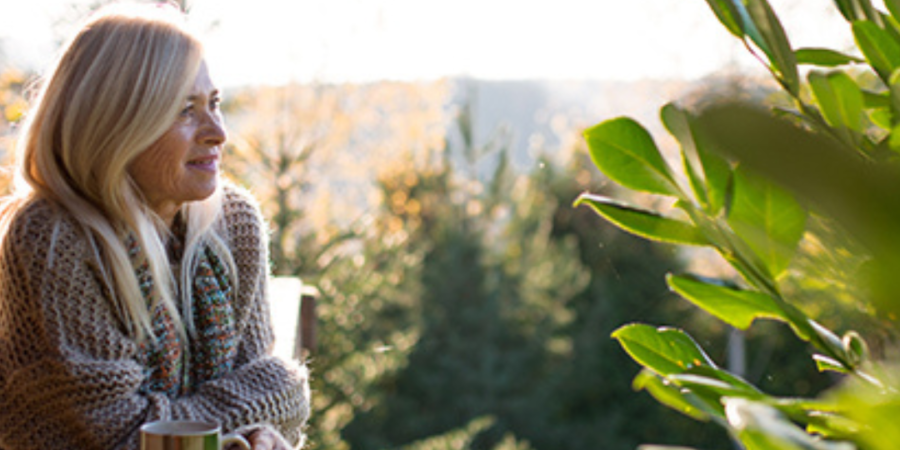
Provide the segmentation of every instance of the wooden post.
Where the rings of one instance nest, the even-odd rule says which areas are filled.
[[[308,285],[303,285],[301,293],[301,304],[299,313],[300,317],[297,323],[296,341],[294,347],[294,358],[304,362],[310,355],[314,353],[317,345],[316,339],[317,325],[316,303],[319,293],[317,289]]]

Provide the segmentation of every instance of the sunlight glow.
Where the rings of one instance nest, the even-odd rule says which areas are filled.
[[[459,0],[452,2],[401,0],[256,0],[252,1],[191,0],[192,20],[208,32],[208,52],[220,83],[230,85],[319,80],[328,81],[416,80],[458,76],[492,79],[598,79],[621,80],[677,78],[696,79],[728,65],[755,67],[759,66],[718,23],[704,1],[646,0],[626,2],[615,0],[570,0],[515,2],[507,0]],[[10,57],[26,60],[32,67],[45,65],[60,38],[58,27],[76,5],[82,8],[92,0],[0,0],[0,42]],[[795,46],[834,46],[849,42],[847,27],[828,2],[800,5],[798,0],[772,0],[773,7],[793,29],[788,30]]]

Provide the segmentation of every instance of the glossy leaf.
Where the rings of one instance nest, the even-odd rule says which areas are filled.
[[[833,358],[823,355],[819,354],[814,354],[813,358],[816,363],[817,368],[820,372],[831,371],[848,374],[848,370],[837,360]]]
[[[880,12],[875,8],[869,0],[835,0],[835,3],[846,20],[850,22],[859,21],[870,21],[881,28],[883,24]]]
[[[887,96],[891,114],[891,121],[889,129],[891,133],[888,139],[888,144],[890,149],[896,152],[900,152],[900,69],[893,71],[888,82],[888,88]]]
[[[866,90],[862,90],[864,102],[865,107],[870,108],[880,108],[889,107],[891,104],[890,92],[873,92]]]
[[[777,72],[788,91],[794,94],[799,94],[800,81],[797,69],[797,64],[794,53],[791,47],[787,36],[778,18],[766,0],[744,0],[750,16],[766,44],[764,50],[768,57],[773,68]]]
[[[742,290],[704,282],[691,277],[668,275],[667,281],[670,288],[684,298],[723,321],[736,328],[746,330],[755,319],[762,318],[774,319],[789,322],[785,314],[770,296],[757,292]]]
[[[823,48],[801,48],[794,51],[797,64],[802,64],[813,65],[823,67],[835,67],[849,64],[866,62],[862,59],[841,53],[834,50]]]
[[[846,440],[855,438],[862,427],[859,423],[840,414],[819,412],[814,415],[808,416],[809,422],[805,428],[808,433],[817,435],[827,439],[838,440]]]
[[[890,375],[888,385],[871,383],[857,378],[852,378],[839,389],[831,393],[830,397],[836,399],[846,413],[847,417],[857,423],[862,424],[856,437],[861,444],[860,447],[869,450],[895,450],[900,439],[900,428],[897,424],[897,417],[900,417],[900,386],[895,375]],[[896,374],[897,366],[890,365],[885,368]]]
[[[756,24],[747,7],[746,1],[732,1],[731,3],[736,14],[736,18],[740,21],[740,25],[744,35],[745,39],[753,43],[768,56],[771,52],[768,44]]]
[[[696,146],[706,180],[707,193],[711,215],[718,215],[729,201],[733,184],[733,171],[732,164],[722,157],[720,152],[714,150],[714,145],[704,134],[695,132]],[[696,130],[695,126],[692,121],[692,129]]]
[[[720,156],[711,152],[708,144],[701,135],[696,134],[691,122],[692,118],[682,109],[673,104],[667,104],[660,111],[661,120],[668,130],[679,142],[682,148],[682,162],[695,195],[702,206],[713,215],[717,214],[724,204],[728,185],[730,181],[731,173],[730,165]]]
[[[868,62],[884,81],[888,82],[892,73],[900,66],[900,44],[891,37],[889,33],[872,22],[864,21],[855,21],[852,26],[855,41]]]
[[[713,362],[689,335],[678,329],[664,327],[658,328],[643,324],[630,324],[619,328],[612,335],[632,358],[643,366],[663,376],[680,373],[692,367],[703,365],[716,366]]]
[[[624,230],[647,239],[685,245],[708,245],[705,237],[690,223],[666,217],[654,212],[644,210],[624,204],[616,200],[606,197],[589,194],[582,194],[575,201],[574,206],[585,204],[591,207],[596,213]]]
[[[786,418],[775,408],[760,402],[741,398],[724,398],[726,414],[730,423],[740,440],[748,450],[820,450],[855,450],[855,446],[849,443],[841,442],[825,441],[810,435]]]
[[[841,357],[845,356],[844,344],[840,337],[839,337],[833,332],[824,326],[815,321],[810,319],[808,321],[812,329],[824,346],[823,350],[826,350],[831,352],[833,356],[836,355]]]
[[[679,191],[668,167],[649,133],[637,122],[629,118],[622,117],[603,122],[585,131],[585,136],[593,162],[606,176],[624,186],[635,190],[659,194],[679,196]]]
[[[890,13],[895,19],[900,20],[900,0],[884,0],[884,4]]]
[[[808,76],[811,88],[826,122],[836,128],[846,128],[858,132],[862,132],[862,122],[864,101],[862,92],[856,82],[845,73],[839,71],[827,73],[813,71]]]
[[[766,266],[772,278],[778,277],[786,268],[793,257],[797,246],[805,230],[807,215],[806,210],[787,192],[771,183],[740,169],[736,172],[733,201],[730,206],[727,218],[729,224],[736,234],[744,240]]]
[[[734,3],[730,0],[707,0],[708,4],[718,19],[731,34],[739,38],[742,38],[744,34],[741,23],[741,20],[736,9],[735,10]]]
[[[641,445],[637,447],[637,450],[698,450],[691,447],[677,446],[655,445]]]
[[[686,150],[683,146],[681,153],[682,166],[687,176],[693,193],[699,204],[707,211],[713,210],[707,192],[706,185],[700,164],[695,156],[697,151]]]
[[[632,387],[636,390],[645,390],[659,402],[681,413],[698,420],[705,421],[709,420],[709,414],[696,406],[686,399],[685,395],[679,387],[671,383],[664,380],[658,375],[648,369],[643,369],[633,380]]]
[[[881,12],[876,9],[871,0],[856,0],[859,4],[866,16],[866,18],[876,25],[880,27],[884,28],[884,23],[881,19],[882,15]]]
[[[846,354],[851,365],[857,366],[869,360],[870,356],[868,345],[858,332],[851,330],[844,334],[842,341]]]
[[[900,124],[900,69],[894,71],[889,79],[887,96],[889,100],[889,104],[894,115],[893,126]]]
[[[727,371],[716,367],[708,366],[697,366],[690,369],[685,373],[715,379],[726,383],[746,397],[761,398],[765,396],[760,390],[742,378]]]
[[[660,111],[661,120],[669,132],[674,136],[681,146],[682,163],[692,190],[697,200],[704,208],[709,209],[709,202],[706,190],[705,178],[697,152],[696,145],[686,112],[671,103],[664,106]]]
[[[857,20],[857,16],[854,9],[854,0],[834,0],[834,1],[840,12],[845,19],[850,22]]]
[[[894,194],[900,191],[900,173],[894,165],[874,165],[866,161],[854,150],[820,134],[811,132],[754,107],[731,104],[705,109],[697,118],[698,129],[716,143],[715,148],[740,161],[741,165],[765,176],[787,187],[845,228],[847,232],[876,254],[880,267],[889,268],[892,274],[900,273],[900,262],[897,257],[900,253],[900,197]],[[900,277],[876,272],[872,276],[885,285],[873,285],[881,307],[890,307],[900,289]]]
[[[893,116],[888,108],[877,108],[868,110],[868,116],[870,121],[876,126],[884,130],[891,130],[892,128],[891,123]]]
[[[757,400],[763,400],[768,398],[767,396],[747,383],[739,384],[734,384],[722,379],[721,377],[714,377],[688,373],[670,375],[668,378],[683,388],[687,389],[705,400],[720,407],[722,398],[727,397],[739,397]],[[725,410],[720,410],[723,414]]]
[[[865,19],[870,21],[880,27],[884,28],[884,24],[882,20],[882,16],[880,12],[875,8],[870,0],[855,0],[859,7],[862,11]]]

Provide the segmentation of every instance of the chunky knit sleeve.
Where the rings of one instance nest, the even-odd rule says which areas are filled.
[[[61,449],[137,449],[139,425],[161,419],[192,419],[218,422],[227,431],[258,423],[272,425],[294,444],[301,442],[301,428],[308,414],[308,391],[306,370],[266,356],[271,336],[265,293],[266,273],[264,233],[243,242],[240,232],[232,235],[236,253],[255,246],[259,261],[240,270],[240,289],[235,310],[241,333],[238,356],[233,372],[202,385],[193,394],[173,399],[161,393],[143,393],[140,389],[146,371],[137,361],[138,346],[125,332],[101,279],[95,252],[80,228],[47,203],[37,202],[22,212],[9,229],[0,246],[0,450]],[[262,223],[255,217],[260,234]]]
[[[240,383],[240,386],[218,386],[218,380],[203,384],[197,392],[203,393],[213,389],[229,392],[237,388],[249,389],[248,395],[256,399],[252,405],[243,402],[236,415],[222,424],[227,431],[239,426],[272,426],[294,445],[303,445],[302,429],[309,414],[309,389],[306,367],[272,356],[274,339],[267,290],[269,278],[268,232],[257,205],[249,194],[230,185],[226,185],[223,218],[226,235],[239,276],[235,307],[240,338],[236,360],[236,376],[223,379],[223,383]]]

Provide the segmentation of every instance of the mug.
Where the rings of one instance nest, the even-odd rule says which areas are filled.
[[[140,432],[140,450],[220,450],[226,445],[235,443],[245,450],[252,450],[250,445],[241,435],[231,434],[220,436],[220,427],[214,423],[195,421],[157,421],[141,425]]]

